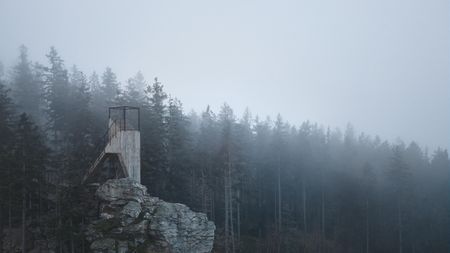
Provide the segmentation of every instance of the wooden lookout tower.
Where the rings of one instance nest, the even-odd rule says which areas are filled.
[[[117,106],[108,108],[108,129],[103,138],[98,150],[99,155],[89,168],[83,179],[83,183],[90,182],[97,182],[106,181],[107,179],[128,177],[140,183],[140,173],[141,169],[140,154],[140,110],[138,107],[124,106]]]

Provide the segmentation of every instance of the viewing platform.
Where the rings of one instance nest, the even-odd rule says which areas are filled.
[[[92,183],[104,181],[114,178],[121,178],[128,177],[139,183],[141,182],[140,139],[140,110],[138,107],[126,106],[118,106],[108,108],[108,129],[103,138],[98,150],[99,155],[89,168],[83,179],[83,183]]]

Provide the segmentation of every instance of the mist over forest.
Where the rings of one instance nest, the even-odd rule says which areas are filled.
[[[63,56],[52,46],[48,51],[45,62],[37,62],[29,58],[27,48],[20,45],[15,64],[4,68],[0,83],[0,252],[13,252],[13,238],[16,233],[20,252],[91,252],[84,233],[88,210],[83,204],[83,177],[99,154],[108,125],[108,107],[128,105],[140,108],[141,182],[151,195],[166,201],[185,204],[194,211],[204,213],[215,225],[213,252],[415,252],[440,253],[449,251],[450,226],[449,217],[449,159],[447,149],[424,149],[415,142],[406,143],[399,140],[387,140],[355,131],[350,123],[345,129],[322,126],[309,120],[294,126],[281,114],[274,118],[253,115],[249,108],[238,118],[231,105],[225,103],[215,112],[206,103],[203,111],[186,111],[176,94],[167,94],[163,79],[145,76],[139,71],[122,83],[112,68],[100,69],[92,73],[82,72],[83,66],[66,66]]]

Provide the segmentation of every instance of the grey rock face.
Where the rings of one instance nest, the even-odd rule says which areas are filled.
[[[99,198],[104,201],[114,202],[119,203],[125,203],[131,200],[139,203],[143,203],[143,198],[147,191],[146,187],[128,178],[120,178],[122,179],[109,180],[104,184],[99,187],[96,193]]]
[[[215,227],[214,223],[208,220],[206,214],[193,212],[186,205],[175,203],[168,203],[147,194],[145,187],[128,178],[123,178],[108,181],[99,187],[96,194],[100,202],[100,218],[89,224],[86,233],[87,240],[91,243],[90,247],[93,252],[116,252],[181,253],[206,253],[211,252],[213,244]]]

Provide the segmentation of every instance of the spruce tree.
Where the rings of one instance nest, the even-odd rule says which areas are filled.
[[[67,141],[69,142],[67,155],[69,172],[68,177],[77,185],[80,181],[82,176],[86,171],[90,161],[95,158],[94,155],[87,155],[92,152],[94,126],[93,125],[93,117],[90,110],[91,96],[87,79],[83,72],[79,71],[74,65],[72,72],[70,82],[71,82],[70,111],[70,117],[68,118]]]
[[[97,138],[101,138],[105,131],[105,127],[108,123],[107,120],[108,114],[108,110],[101,86],[100,80],[98,74],[94,71],[90,76],[88,81],[90,93],[91,94],[90,109],[92,115],[96,120],[93,121],[94,133]],[[101,141],[97,140],[96,143]]]
[[[127,82],[126,88],[124,94],[124,100],[126,104],[126,105],[135,106],[141,106],[144,102],[144,92],[147,85],[146,81],[142,73],[139,70],[133,78],[129,78]]]
[[[34,76],[33,70],[30,62],[28,59],[28,55],[27,48],[23,44],[20,48],[19,62],[14,66],[13,71],[12,83],[11,84],[13,91],[14,98],[18,106],[19,111],[25,112],[33,118],[36,122],[40,120],[40,113],[41,101],[42,87],[40,87],[40,83]]]
[[[282,223],[283,225],[282,200],[282,179],[284,167],[284,156],[286,152],[286,142],[287,130],[288,128],[286,124],[284,123],[280,114],[278,114],[274,129],[273,136],[273,164],[276,169],[276,199],[276,203],[275,214],[274,218],[275,222],[277,237],[277,252],[280,252],[281,245]]]
[[[18,188],[21,193],[21,226],[22,230],[21,237],[22,252],[29,252],[26,247],[28,238],[26,236],[27,224],[30,216],[39,209],[40,198],[43,198],[41,190],[44,183],[44,177],[45,167],[47,163],[48,150],[42,139],[38,128],[29,118],[26,113],[22,113],[17,124],[15,135],[14,158],[16,166],[15,170],[20,172],[18,180]]]
[[[187,194],[189,182],[188,183],[189,176],[192,172],[190,170],[190,159],[189,155],[190,151],[189,147],[191,144],[188,130],[189,124],[186,117],[183,113],[181,102],[179,100],[170,98],[169,100],[167,122],[167,161],[168,169],[167,167],[168,177],[168,189],[167,189],[169,196],[172,201],[187,202],[191,197]]]
[[[118,103],[120,96],[121,92],[120,88],[120,84],[117,80],[117,78],[115,74],[110,67],[107,67],[105,71],[102,76],[102,84],[100,88],[102,92],[104,107],[106,107],[118,105]]]
[[[47,107],[49,133],[52,138],[53,143],[53,148],[59,152],[61,152],[63,148],[65,131],[67,128],[69,120],[68,119],[70,95],[69,88],[69,80],[67,71],[64,66],[64,62],[59,55],[54,47],[51,47],[50,51],[47,55],[50,65],[50,66],[45,69],[46,80],[45,95]]]
[[[201,211],[208,214],[209,217],[214,220],[216,215],[215,214],[214,205],[217,195],[213,193],[220,191],[218,181],[218,168],[215,163],[219,147],[219,131],[216,116],[212,111],[208,105],[206,110],[202,113],[200,125],[199,133],[196,139],[194,158],[195,165],[193,174],[191,176],[191,195],[195,194],[200,197],[198,199],[194,197],[190,200],[193,206],[198,206]],[[217,202],[221,202],[221,199],[217,199]]]
[[[14,136],[13,132],[14,126],[14,110],[12,101],[9,95],[9,91],[3,83],[3,81],[0,77],[0,153],[0,231],[4,231],[3,229],[5,226],[4,220],[7,221],[8,232],[11,233],[12,226],[13,206],[13,200],[18,196],[13,196],[14,194],[13,188],[14,183],[17,179],[13,166],[14,166],[14,158],[13,154]],[[0,246],[3,250],[3,239],[4,233],[1,233],[0,238]]]
[[[146,99],[142,113],[142,138],[143,148],[142,163],[143,167],[142,172],[142,181],[144,185],[147,185],[152,193],[162,197],[167,197],[166,193],[167,185],[167,124],[166,120],[167,112],[167,107],[166,103],[167,95],[163,90],[163,86],[155,77],[153,84],[147,86],[146,91]]]
[[[396,219],[397,241],[398,243],[397,248],[399,253],[403,253],[404,243],[404,239],[405,230],[404,232],[405,222],[405,213],[407,209],[406,205],[408,204],[408,195],[411,189],[409,184],[411,175],[410,170],[408,166],[405,162],[403,157],[404,149],[403,145],[396,145],[393,149],[393,153],[391,159],[390,167],[388,171],[388,175],[390,180],[392,184],[392,191],[395,203],[396,209],[396,214],[395,212]]]
[[[234,228],[234,217],[233,219],[234,211],[234,193],[233,189],[235,169],[235,141],[233,137],[235,124],[235,116],[230,106],[224,103],[219,114],[219,119],[221,131],[221,147],[219,151],[220,166],[222,167],[224,202],[224,222],[225,252],[235,252],[236,247],[235,243]]]

